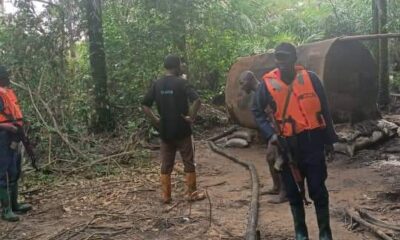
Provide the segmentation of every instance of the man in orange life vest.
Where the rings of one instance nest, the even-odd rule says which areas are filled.
[[[13,90],[8,86],[10,85],[9,74],[7,70],[4,66],[0,66],[0,199],[2,208],[1,215],[2,219],[9,221],[18,221],[19,219],[15,213],[21,214],[31,210],[31,206],[27,204],[18,204],[18,181],[21,171],[21,156],[18,150],[18,141],[16,137],[18,129],[15,124],[22,126],[22,112],[18,104],[16,96]]]
[[[329,197],[325,182],[327,175],[327,169],[325,159],[325,152],[333,153],[333,143],[338,140],[333,125],[324,91],[321,82],[315,73],[306,70],[302,67],[295,64],[297,60],[296,48],[291,43],[281,43],[275,49],[275,59],[277,68],[264,75],[262,81],[257,90],[254,98],[252,110],[259,128],[269,142],[277,145],[285,139],[289,146],[286,153],[290,152],[295,160],[302,175],[306,180],[310,197],[314,202],[319,230],[319,239],[324,240],[332,239],[329,217]],[[301,194],[300,194],[286,159],[282,172],[282,177],[285,184],[294,222],[296,240],[304,240],[309,239],[305,218],[305,212]],[[279,129],[274,129],[265,111],[268,107],[272,109]]]

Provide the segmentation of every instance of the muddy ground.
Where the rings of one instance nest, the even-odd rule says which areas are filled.
[[[173,180],[173,204],[164,207],[159,201],[160,192],[158,182],[159,163],[157,150],[153,152],[151,163],[147,168],[137,168],[122,166],[121,174],[93,179],[76,177],[37,189],[31,188],[24,191],[24,198],[34,204],[34,210],[22,217],[22,221],[15,223],[6,223],[0,220],[0,240],[39,239],[49,240],[108,239],[242,239],[246,229],[247,217],[251,195],[251,182],[247,170],[212,152],[205,142],[199,141],[196,145],[196,161],[199,174],[198,183],[203,189],[207,189],[208,198],[199,202],[189,203],[182,200],[183,188],[183,175],[179,157]],[[376,149],[364,150],[353,158],[337,155],[334,161],[328,163],[329,175],[327,183],[330,194],[331,219],[334,238],[339,240],[362,239],[379,239],[344,216],[343,208],[354,207],[361,207],[366,209],[374,216],[382,220],[400,225],[400,161],[395,149],[400,147],[400,138],[390,140]],[[272,239],[276,240],[293,239],[293,227],[288,204],[274,205],[267,203],[269,196],[263,194],[260,198],[259,228],[262,239]],[[253,144],[249,149],[224,149],[243,160],[252,161],[256,166],[263,191],[272,186],[265,162],[265,149],[263,144]],[[307,217],[311,239],[317,240],[317,229],[313,207],[307,207]]]

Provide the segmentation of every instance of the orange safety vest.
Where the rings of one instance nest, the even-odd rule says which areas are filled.
[[[284,106],[289,90],[289,86],[281,78],[281,74],[279,69],[275,69],[263,76],[266,87],[276,104],[275,118],[280,127],[279,134],[286,137],[295,135],[304,131],[313,129],[324,128],[326,124],[321,111],[321,104],[318,96],[315,91],[308,73],[302,66],[296,66],[296,70],[297,74],[296,78],[292,83],[292,92],[288,104],[287,103],[286,115],[283,116]],[[285,122],[283,122],[283,117],[285,118]]]
[[[8,123],[10,124],[15,123],[21,126],[23,125],[22,118],[23,120],[23,115],[16,96],[13,90],[9,88],[0,87],[0,98],[2,99],[3,103],[3,111],[0,112],[0,123]]]

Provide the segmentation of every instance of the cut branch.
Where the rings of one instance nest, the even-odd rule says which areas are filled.
[[[370,215],[369,213],[362,209],[355,209],[359,212],[360,216],[370,223],[380,227],[397,231],[400,231],[400,226],[398,225],[390,224],[376,218]]]
[[[57,133],[65,144],[71,149],[75,152],[83,159],[87,160],[91,160],[91,158],[90,158],[78,149],[77,147],[70,143],[69,139],[63,134],[59,128],[56,120],[50,108],[47,103],[43,100],[41,96],[37,94],[34,94],[30,88],[14,82],[11,83],[14,84],[14,85],[28,92],[33,106],[39,118],[45,126],[49,132],[50,131],[52,130]],[[41,113],[38,108],[36,102],[34,98],[34,95],[40,99],[38,100],[42,103],[46,110],[49,116],[52,120],[53,126],[51,127],[46,121]]]
[[[351,219],[356,221],[378,236],[382,239],[387,240],[393,240],[393,239],[377,227],[374,225],[369,223],[360,217],[354,210],[348,209],[346,207],[345,211],[348,216],[350,216]]]

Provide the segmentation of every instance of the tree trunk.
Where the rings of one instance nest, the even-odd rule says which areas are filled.
[[[379,39],[379,94],[378,103],[381,107],[385,107],[390,103],[389,90],[389,71],[388,48],[388,39]],[[376,0],[376,4],[378,11],[378,19],[379,19],[378,23],[379,33],[387,33],[386,27],[387,21],[387,0]]]
[[[95,132],[99,132],[110,131],[114,129],[114,121],[110,110],[107,86],[107,77],[105,56],[102,24],[101,7],[101,0],[87,0],[87,11],[89,43],[89,47],[91,71],[94,84],[95,102],[95,113],[93,117],[91,129]]]
[[[0,16],[4,16],[5,12],[4,0],[0,0]]]
[[[371,0],[372,6],[372,34],[379,34],[379,14],[377,5],[376,0]],[[379,57],[379,39],[377,39],[372,41],[373,46],[372,47],[373,54],[375,58],[377,61],[378,62],[380,58]],[[379,63],[378,66],[379,68]]]
[[[66,6],[68,14],[67,13],[66,26],[68,34],[68,46],[69,54],[72,59],[75,59],[76,57],[76,50],[74,36],[75,36],[74,31],[74,22],[73,13],[74,15],[75,2],[71,1],[70,2],[66,2]]]

